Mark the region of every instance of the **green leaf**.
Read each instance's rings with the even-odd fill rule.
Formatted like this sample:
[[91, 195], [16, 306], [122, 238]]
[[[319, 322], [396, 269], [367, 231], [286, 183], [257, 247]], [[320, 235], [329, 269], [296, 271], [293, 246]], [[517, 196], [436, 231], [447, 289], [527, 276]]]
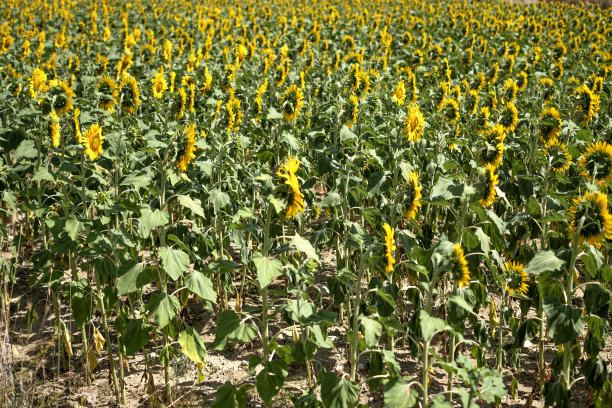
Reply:
[[528, 264], [525, 268], [525, 272], [530, 274], [539, 275], [540, 273], [549, 271], [551, 272], [559, 270], [565, 265], [565, 261], [562, 260], [556, 257], [553, 251], [547, 250], [538, 253], [534, 257]]
[[343, 200], [339, 193], [335, 191], [331, 191], [322, 199], [321, 203], [321, 207], [325, 208], [326, 207], [333, 207], [341, 205]]
[[144, 286], [152, 281], [153, 277], [150, 269], [145, 269], [142, 264], [132, 260], [130, 260], [120, 266], [118, 270], [118, 277], [116, 283], [118, 291], [118, 296], [121, 296], [143, 288]]
[[235, 311], [231, 310], [226, 310], [219, 314], [217, 321], [217, 325], [215, 330], [216, 336], [213, 346], [213, 350], [224, 350], [226, 347], [228, 342], [246, 342], [251, 340], [257, 336], [258, 331], [257, 327], [252, 323], [247, 325], [239, 318]]
[[146, 207], [141, 208], [141, 216], [139, 220], [138, 230], [140, 234], [143, 238], [148, 238], [152, 230], [153, 230], [161, 226], [166, 225], [169, 221], [169, 217], [166, 211], [157, 209], [153, 212], [147, 205]]
[[216, 298], [217, 294], [214, 290], [212, 281], [202, 273], [198, 271], [195, 271], [191, 273], [186, 275], [184, 279], [184, 283], [187, 288], [193, 293], [197, 295], [201, 298], [209, 301], [216, 304]]
[[606, 365], [603, 359], [599, 354], [593, 357], [586, 360], [581, 369], [581, 373], [585, 376], [586, 381], [592, 388], [596, 390], [600, 390], [603, 386], [607, 378], [607, 370]]
[[390, 177], [391, 173], [387, 171], [383, 172], [378, 171], [371, 174], [368, 180], [367, 191], [370, 196], [374, 196], [378, 195], [383, 194], [391, 187], [392, 181]]
[[545, 406], [560, 408], [570, 408], [569, 394], [568, 390], [566, 390], [561, 382], [553, 383], [550, 381], [545, 384], [543, 395], [544, 393], [545, 400]]
[[256, 388], [259, 395], [268, 406], [271, 400], [271, 399], [279, 393], [284, 383], [288, 373], [287, 368], [287, 363], [282, 359], [276, 359], [276, 360], [264, 362], [264, 369], [257, 375], [256, 382]]
[[421, 309], [419, 313], [419, 321], [421, 329], [422, 334], [425, 341], [430, 341], [436, 333], [445, 330], [449, 328], [446, 324], [444, 320], [439, 318], [430, 316], [425, 310]]
[[212, 404], [211, 408], [242, 408], [245, 406], [247, 397], [246, 391], [246, 387], [243, 386], [239, 388], [229, 382], [229, 381], [225, 383], [217, 390], [215, 402]]
[[268, 120], [272, 120], [283, 119], [283, 115], [277, 111], [274, 107], [270, 107], [268, 110], [268, 112], [266, 118]]
[[149, 301], [147, 308], [150, 311], [153, 318], [157, 323], [159, 328], [162, 329], [166, 327], [180, 309], [180, 305], [178, 299], [173, 295], [163, 294], [152, 294]]
[[182, 273], [186, 271], [189, 265], [189, 255], [183, 251], [178, 249], [174, 249], [170, 247], [160, 247], [159, 250], [160, 258], [161, 256], [164, 269], [172, 279], [176, 281], [180, 277]]
[[485, 234], [483, 230], [479, 227], [475, 230], [475, 234], [478, 239], [480, 243], [480, 247], [483, 253], [488, 254], [490, 249], [490, 240], [489, 236]]
[[215, 188], [210, 191], [210, 195], [209, 200], [212, 205], [213, 205], [214, 213], [218, 214], [220, 210], [230, 203], [230, 198], [228, 194], [220, 191]]
[[384, 401], [385, 403], [384, 408], [407, 408], [415, 406], [418, 401], [418, 392], [412, 390], [412, 386], [409, 385], [413, 378], [403, 377], [401, 378], [392, 378], [384, 385]]
[[344, 143], [346, 141], [353, 140], [357, 139], [357, 135], [350, 130], [346, 125], [342, 125], [344, 126], [341, 128], [339, 136], [340, 136], [340, 142]]
[[545, 297], [543, 300], [543, 309], [548, 318], [548, 328], [552, 335], [555, 344], [558, 345], [574, 340], [583, 330], [582, 311], [579, 309], [575, 309], [568, 305], [563, 303], [556, 297]]
[[196, 363], [202, 363], [206, 357], [206, 348], [203, 340], [197, 332], [190, 326], [186, 325], [185, 330], [180, 333], [178, 337], [178, 343], [180, 344], [183, 355], [184, 354], [192, 361]]
[[150, 338], [149, 333], [151, 329], [150, 325], [144, 323], [143, 319], [130, 319], [122, 336], [123, 344], [125, 345], [127, 357], [137, 352], [146, 345]]
[[315, 259], [318, 263], [319, 257], [316, 251], [308, 239], [302, 238], [297, 232], [292, 239], [292, 243], [300, 253], [301, 252], [305, 254], [309, 257]]
[[525, 341], [529, 341], [537, 335], [539, 330], [539, 325], [537, 319], [527, 319], [520, 325], [516, 335], [513, 347], [518, 348], [523, 347]]
[[598, 284], [594, 284], [589, 286], [584, 293], [584, 302], [586, 313], [590, 314], [594, 314], [602, 317], [606, 317], [608, 312], [611, 298], [610, 293]]
[[364, 335], [366, 344], [370, 347], [375, 346], [382, 333], [382, 325], [378, 321], [373, 318], [366, 316], [361, 316], [360, 320], [360, 325]]
[[274, 260], [264, 257], [262, 253], [258, 252], [253, 254], [252, 259], [256, 267], [257, 271], [257, 279], [261, 288], [267, 287], [274, 279], [282, 274], [282, 263], [278, 260]]
[[83, 227], [83, 224], [73, 215], [71, 215], [66, 218], [65, 223], [64, 229], [70, 238], [74, 241], [76, 241], [76, 239]]
[[19, 145], [15, 151], [14, 156], [14, 161], [18, 162], [23, 159], [31, 159], [36, 158], [38, 154], [38, 150], [34, 141], [32, 140], [23, 140]]
[[559, 279], [549, 272], [544, 272], [536, 278], [541, 290], [544, 298], [548, 296], [554, 297], [563, 298], [564, 294], [564, 289]]
[[360, 389], [359, 385], [343, 378], [339, 378], [334, 374], [330, 372], [326, 372], [320, 379], [321, 387], [321, 397], [324, 404], [325, 408], [345, 408], [353, 405], [357, 403], [359, 397]]
[[71, 281], [65, 284], [64, 291], [66, 295], [70, 294], [70, 304], [75, 322], [77, 327], [81, 328], [90, 320], [92, 313], [92, 291], [89, 285], [89, 279], [85, 278], [78, 281]]
[[186, 195], [179, 195], [178, 198], [180, 204], [189, 209], [195, 214], [201, 217], [205, 216], [203, 209], [199, 200], [194, 200], [188, 196]]

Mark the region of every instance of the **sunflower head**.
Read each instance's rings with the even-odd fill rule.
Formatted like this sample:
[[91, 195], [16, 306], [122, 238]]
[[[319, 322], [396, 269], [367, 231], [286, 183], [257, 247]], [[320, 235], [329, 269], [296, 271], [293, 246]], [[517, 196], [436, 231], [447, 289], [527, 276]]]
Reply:
[[348, 100], [343, 104], [341, 116], [341, 120], [347, 127], [352, 128], [357, 121], [359, 109], [359, 100], [356, 96], [351, 94]]
[[417, 104], [411, 104], [409, 108], [408, 113], [404, 119], [404, 133], [410, 142], [416, 142], [420, 140], [423, 134], [424, 128], [424, 118], [422, 112]]
[[525, 71], [521, 71], [518, 75], [516, 83], [518, 90], [521, 91], [527, 86], [528, 82], [528, 80], [527, 75]]
[[163, 97], [163, 92], [168, 89], [168, 86], [166, 80], [165, 80], [163, 72], [157, 72], [154, 76], [152, 80], [153, 84], [152, 83], [152, 88], [153, 94], [155, 98], [159, 99]]
[[284, 117], [287, 122], [294, 122], [298, 116], [302, 108], [304, 96], [301, 90], [298, 86], [294, 84], [286, 89], [281, 99], [281, 110]]
[[562, 143], [557, 139], [553, 139], [551, 142], [546, 145], [545, 149], [550, 165], [551, 169], [557, 172], [562, 173], [570, 167], [571, 163], [571, 157], [567, 149], [566, 145]]
[[556, 139], [561, 129], [562, 122], [560, 112], [554, 107], [549, 107], [544, 109], [540, 115], [540, 119], [537, 127], [539, 136], [542, 143], [547, 144]]
[[394, 92], [393, 93], [392, 98], [393, 102], [400, 106], [403, 106], [405, 102], [406, 94], [406, 90], [405, 86], [404, 81], [399, 81]]
[[393, 257], [393, 253], [396, 248], [394, 236], [394, 228], [391, 228], [389, 224], [386, 222], [383, 226], [385, 243], [385, 272], [389, 273], [393, 272], [395, 261]]
[[500, 124], [506, 132], [510, 133], [514, 131], [516, 127], [518, 119], [518, 111], [513, 101], [511, 101], [506, 103], [501, 111], [500, 116]]
[[180, 170], [181, 172], [185, 172], [192, 161], [196, 158], [195, 153], [196, 150], [195, 143], [197, 136], [197, 132], [195, 124], [190, 124], [186, 126], [186, 127], [181, 138], [177, 142], [177, 154], [178, 160], [176, 165]]
[[479, 99], [479, 95], [477, 90], [469, 90], [466, 94], [463, 102], [464, 104], [465, 109], [468, 113], [473, 114], [476, 112], [478, 105]]
[[518, 91], [518, 86], [514, 79], [507, 79], [504, 85], [504, 87], [502, 93], [502, 101], [509, 102], [513, 101], [515, 98]]
[[462, 287], [469, 286], [471, 277], [464, 254], [464, 252], [460, 244], [456, 243], [454, 247], [453, 251], [451, 255], [451, 277], [454, 282]]
[[495, 188], [498, 183], [498, 176], [495, 172], [496, 168], [491, 164], [489, 163], [484, 166], [483, 177], [483, 182], [486, 187], [484, 191], [483, 196], [478, 202], [484, 207], [488, 207], [495, 202], [496, 194], [496, 190]]
[[576, 105], [577, 109], [581, 112], [582, 116], [582, 123], [585, 124], [589, 123], [595, 116], [599, 108], [600, 103], [600, 99], [599, 95], [594, 92], [585, 84], [575, 89], [574, 93], [576, 100]]
[[497, 124], [488, 128], [483, 137], [484, 145], [481, 150], [479, 156], [479, 165], [484, 166], [489, 163], [494, 167], [498, 167], [502, 160], [504, 150], [505, 150], [504, 142], [506, 135], [504, 129], [501, 125]]
[[51, 105], [51, 109], [61, 116], [61, 115], [70, 111], [73, 107], [73, 101], [75, 94], [67, 80], [62, 80], [54, 79], [49, 82], [49, 87], [47, 91], [47, 97], [45, 98]]
[[181, 119], [184, 115], [185, 111], [187, 107], [187, 94], [184, 87], [180, 87], [174, 96], [172, 107], [172, 111], [177, 119]]
[[474, 126], [474, 130], [479, 134], [485, 132], [489, 126], [490, 111], [488, 107], [482, 107], [479, 111], [475, 118], [473, 122]]
[[[578, 234], [578, 243], [581, 244], [586, 241], [589, 245], [600, 246], [604, 239], [612, 239], [612, 217], [608, 211], [608, 204], [607, 195], [600, 192], [592, 193], [588, 190], [584, 195], [573, 200], [574, 204], [569, 209], [569, 213], [571, 217], [570, 235]], [[583, 225], [579, 229], [581, 221]]]
[[460, 115], [458, 102], [454, 99], [446, 99], [443, 104], [444, 119], [452, 124], [456, 124], [458, 122]]
[[505, 262], [504, 264], [505, 268], [506, 290], [511, 296], [515, 293], [522, 294], [526, 294], [529, 287], [528, 283], [529, 279], [526, 272], [524, 270], [524, 265], [517, 262], [511, 261], [513, 262]]
[[51, 119], [48, 124], [48, 133], [54, 147], [60, 147], [60, 142], [61, 136], [60, 131], [59, 118], [55, 112], [51, 112]]
[[84, 133], [81, 141], [84, 147], [84, 151], [91, 161], [96, 160], [103, 152], [102, 144], [105, 137], [102, 134], [102, 127], [97, 123], [90, 126]]
[[407, 189], [405, 195], [405, 207], [404, 214], [408, 221], [415, 219], [421, 205], [421, 201], [422, 196], [421, 192], [422, 188], [419, 182], [418, 177], [418, 173], [413, 171], [409, 175], [407, 185]]
[[598, 142], [589, 144], [587, 147], [579, 162], [580, 166], [584, 168], [582, 175], [586, 177], [589, 181], [593, 180], [597, 183], [612, 179], [612, 146], [606, 142]]
[[123, 75], [118, 87], [119, 91], [121, 106], [122, 110], [133, 114], [140, 103], [139, 94], [138, 83], [134, 77], [127, 73], [123, 73]]
[[280, 167], [276, 174], [279, 178], [279, 188], [277, 191], [279, 196], [287, 202], [285, 218], [295, 218], [299, 212], [304, 213], [304, 204], [303, 200], [304, 196], [299, 187], [299, 181], [295, 174], [299, 168], [300, 161], [290, 156], [285, 163]]

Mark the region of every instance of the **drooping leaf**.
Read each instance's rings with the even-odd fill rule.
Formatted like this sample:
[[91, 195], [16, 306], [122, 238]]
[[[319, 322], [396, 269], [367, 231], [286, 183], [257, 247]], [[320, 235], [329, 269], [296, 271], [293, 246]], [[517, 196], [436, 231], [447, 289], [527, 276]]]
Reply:
[[557, 297], [545, 297], [543, 300], [543, 309], [548, 318], [548, 328], [556, 345], [559, 345], [573, 340], [583, 331], [582, 311], [579, 309], [574, 309], [569, 305], [562, 303]]
[[205, 217], [204, 212], [202, 207], [200, 201], [196, 199], [196, 200], [193, 199], [187, 195], [179, 195], [178, 198], [180, 204], [192, 211], [195, 214], [201, 217]]
[[189, 255], [183, 251], [179, 249], [175, 249], [170, 247], [160, 247], [159, 250], [159, 254], [162, 259], [162, 264], [164, 269], [173, 280], [178, 280], [182, 273], [186, 271], [189, 265]]
[[142, 264], [132, 260], [130, 260], [120, 266], [118, 270], [118, 277], [116, 283], [118, 291], [118, 296], [121, 296], [143, 288], [144, 286], [152, 281], [153, 277], [150, 269], [145, 269]]
[[321, 388], [321, 397], [324, 404], [325, 408], [345, 408], [354, 405], [358, 401], [360, 389], [358, 384], [345, 379], [337, 377], [334, 373], [327, 372], [320, 378]]
[[279, 393], [284, 383], [288, 373], [287, 368], [287, 364], [282, 358], [270, 361], [264, 362], [264, 369], [257, 375], [256, 382], [256, 388], [260, 397], [268, 404], [272, 398]]
[[183, 355], [184, 354], [192, 361], [196, 363], [202, 363], [206, 357], [206, 348], [203, 340], [197, 332], [192, 327], [187, 325], [183, 331], [179, 334], [178, 339], [178, 343], [180, 344]]
[[247, 324], [239, 318], [235, 311], [231, 310], [227, 310], [218, 315], [217, 324], [215, 331], [216, 337], [213, 346], [213, 350], [224, 350], [226, 347], [228, 342], [246, 342], [251, 340], [256, 337], [258, 332], [257, 328], [253, 323]]
[[143, 319], [129, 319], [126, 329], [122, 336], [122, 340], [126, 350], [126, 355], [131, 355], [137, 352], [146, 345], [150, 338], [149, 333], [151, 330], [151, 325], [144, 323]]
[[217, 294], [214, 290], [212, 281], [206, 276], [202, 273], [198, 271], [195, 271], [191, 273], [186, 275], [184, 279], [184, 284], [189, 290], [197, 295], [201, 298], [209, 301], [216, 304], [216, 298]]
[[384, 385], [384, 408], [407, 408], [415, 406], [418, 401], [418, 391], [412, 389], [413, 385], [409, 385], [413, 378], [403, 377], [400, 378], [396, 377], [391, 379]]
[[529, 262], [525, 268], [525, 272], [530, 274], [537, 275], [541, 274], [543, 272], [553, 272], [561, 269], [565, 265], [565, 261], [557, 258], [554, 252], [549, 250], [544, 250], [535, 255], [533, 259]]
[[263, 256], [259, 251], [252, 255], [252, 259], [256, 267], [257, 271], [257, 279], [259, 284], [261, 288], [265, 288], [277, 277], [281, 275], [282, 271], [282, 263], [278, 260], [274, 260]]
[[163, 293], [161, 294], [152, 294], [147, 307], [151, 314], [151, 315], [158, 325], [161, 330], [166, 327], [180, 309], [180, 304], [176, 296]]

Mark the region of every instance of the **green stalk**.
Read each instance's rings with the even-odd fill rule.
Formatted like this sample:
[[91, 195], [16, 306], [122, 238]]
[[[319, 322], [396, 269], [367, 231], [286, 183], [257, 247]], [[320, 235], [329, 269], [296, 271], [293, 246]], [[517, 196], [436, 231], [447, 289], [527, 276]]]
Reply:
[[[166, 194], [166, 172], [165, 165], [167, 158], [167, 153], [166, 151], [164, 159], [161, 164], [161, 173], [160, 171], [161, 178], [160, 201], [160, 210], [164, 210], [166, 203], [165, 192]], [[170, 371], [169, 362], [164, 365], [164, 376], [165, 386], [166, 402], [169, 403], [172, 401], [172, 393], [170, 379]], [[167, 292], [167, 277], [165, 272], [160, 276], [162, 291], [165, 295]], [[160, 240], [160, 247], [166, 247], [165, 238], [165, 226], [161, 226], [159, 238]], [[163, 331], [164, 349], [168, 351], [169, 341], [169, 336], [168, 336], [167, 328]]]
[[365, 270], [365, 258], [363, 255], [360, 261], [358, 278], [354, 286], [353, 320], [352, 325], [352, 338], [349, 346], [350, 368], [350, 380], [354, 382], [356, 378], [357, 360], [357, 352], [359, 325], [359, 307], [361, 299], [361, 283]]
[[98, 274], [94, 268], [94, 276], [97, 288], [98, 294], [98, 299], [102, 316], [104, 333], [106, 342], [108, 346], [109, 367], [113, 384], [113, 390], [116, 397], [118, 397], [119, 393], [118, 382], [116, 372], [114, 359], [112, 350], [112, 346], [109, 332], [107, 319], [103, 297], [103, 293]]
[[499, 313], [498, 338], [497, 363], [498, 372], [499, 371], [503, 373], [503, 336], [504, 316], [503, 312], [504, 310], [506, 298], [505, 297], [505, 285], [503, 285], [502, 289], [500, 310]]

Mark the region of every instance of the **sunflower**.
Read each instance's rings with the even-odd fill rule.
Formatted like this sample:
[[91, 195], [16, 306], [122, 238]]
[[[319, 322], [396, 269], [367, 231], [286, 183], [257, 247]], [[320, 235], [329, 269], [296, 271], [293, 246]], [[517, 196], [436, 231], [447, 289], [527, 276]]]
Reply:
[[432, 101], [435, 103], [438, 110], [442, 110], [444, 102], [445, 102], [447, 94], [450, 90], [450, 85], [447, 83], [443, 82], [438, 84], [438, 86], [435, 90]]
[[469, 85], [469, 90], [476, 91], [477, 93], [481, 91], [486, 82], [485, 76], [482, 72], [478, 72]]
[[[204, 84], [202, 88], [202, 94], [206, 94], [211, 90], [212, 86], [212, 74], [210, 74], [208, 67], [205, 67], [204, 74]], [[267, 83], [267, 78], [266, 80], [266, 85]]]
[[489, 126], [490, 111], [488, 107], [482, 107], [479, 111], [473, 122], [474, 130], [478, 133], [482, 133], [486, 131]]
[[404, 119], [404, 132], [410, 142], [418, 142], [421, 138], [423, 134], [424, 128], [424, 118], [422, 113], [418, 105], [413, 103], [409, 107], [408, 113]]
[[184, 136], [180, 141], [178, 148], [179, 152], [178, 155], [179, 159], [176, 165], [180, 170], [181, 172], [185, 172], [189, 164], [196, 158], [195, 153], [196, 148], [195, 145], [195, 141], [197, 133], [196, 129], [195, 124], [190, 124], [185, 127]]
[[383, 228], [385, 235], [385, 272], [389, 273], [393, 272], [395, 261], [393, 257], [393, 252], [396, 248], [394, 236], [394, 228], [391, 228], [388, 223], [383, 224]]
[[464, 104], [465, 109], [468, 113], [473, 114], [476, 112], [478, 106], [479, 100], [479, 95], [477, 90], [471, 90], [470, 88], [466, 94], [463, 102]]
[[154, 76], [153, 80], [152, 81], [153, 83], [152, 88], [153, 94], [155, 98], [159, 99], [163, 97], [163, 92], [168, 89], [168, 86], [166, 80], [165, 80], [163, 72], [157, 72]]
[[172, 106], [172, 110], [174, 113], [177, 120], [183, 118], [187, 105], [187, 96], [184, 87], [180, 87], [174, 98]]
[[118, 81], [122, 74], [126, 72], [133, 64], [132, 55], [132, 54], [128, 52], [124, 54], [123, 54], [118, 63], [117, 64], [117, 75], [116, 80]]
[[516, 128], [518, 117], [518, 111], [514, 103], [511, 101], [505, 104], [503, 109], [500, 114], [500, 124], [504, 129], [505, 131], [509, 133], [513, 132]]
[[551, 77], [555, 80], [560, 80], [563, 75], [564, 71], [563, 65], [561, 63], [558, 63], [554, 64], [551, 74]]
[[520, 91], [524, 90], [528, 83], [528, 80], [527, 75], [525, 71], [521, 71], [518, 75], [518, 77], [516, 83], [518, 90]]
[[444, 112], [444, 116], [445, 120], [446, 120], [452, 124], [454, 124], [458, 122], [460, 116], [459, 109], [459, 105], [455, 99], [447, 99], [443, 102], [442, 109]]
[[75, 95], [68, 82], [69, 81], [54, 79], [49, 82], [49, 86], [47, 92], [47, 97], [43, 100], [50, 100], [52, 110], [56, 112], [59, 115], [69, 112], [73, 107], [73, 99]]
[[504, 142], [506, 135], [502, 126], [498, 124], [489, 127], [487, 132], [483, 135], [484, 145], [479, 155], [479, 165], [483, 166], [490, 164], [495, 167], [498, 167], [502, 160], [504, 150], [505, 150]]
[[545, 148], [551, 168], [557, 172], [562, 173], [570, 167], [571, 163], [571, 157], [567, 149], [566, 145], [562, 143], [557, 139], [554, 139], [548, 143]]
[[37, 68], [32, 72], [32, 76], [29, 82], [30, 86], [30, 91], [29, 93], [31, 98], [37, 98], [37, 92], [39, 91], [44, 93], [46, 90], [46, 86], [47, 76], [43, 69]]
[[497, 107], [498, 101], [497, 97], [494, 91], [490, 91], [490, 92], [485, 93], [483, 97], [483, 104], [482, 102], [483, 107], [487, 107], [488, 108], [490, 113], [494, 112], [495, 111]]
[[404, 214], [409, 221], [415, 218], [421, 206], [420, 200], [422, 196], [421, 191], [422, 188], [419, 182], [418, 177], [418, 173], [413, 171], [409, 175], [407, 185], [408, 185], [406, 194], [406, 198]]
[[546, 78], [540, 78], [539, 82], [541, 87], [541, 91], [542, 99], [544, 100], [545, 104], [547, 104], [553, 99], [555, 92], [553, 80], [549, 78], [545, 77]]
[[588, 145], [579, 162], [580, 166], [584, 168], [581, 174], [589, 180], [593, 180], [597, 183], [607, 180], [612, 179], [612, 146], [606, 142], [599, 142]]
[[495, 62], [492, 67], [488, 70], [486, 78], [489, 84], [491, 85], [495, 85], [497, 81], [499, 73], [499, 63]]
[[509, 102], [513, 101], [515, 98], [518, 90], [518, 86], [514, 80], [510, 78], [505, 81], [504, 87], [502, 91], [502, 101]]
[[268, 79], [266, 78], [264, 82], [259, 88], [256, 95], [255, 100], [258, 109], [257, 113], [262, 113], [262, 100], [263, 96], [267, 90], [268, 84]]
[[592, 120], [597, 113], [599, 109], [600, 99], [599, 95], [595, 93], [585, 84], [584, 84], [574, 90], [574, 95], [576, 95], [577, 105], [577, 109], [583, 114], [582, 123], [586, 124]]
[[285, 163], [280, 167], [276, 174], [280, 179], [280, 184], [285, 187], [285, 191], [283, 195], [287, 200], [286, 214], [285, 218], [296, 218], [298, 211], [304, 213], [303, 193], [299, 190], [299, 182], [295, 174], [299, 167], [300, 161], [290, 156]]
[[119, 89], [121, 106], [122, 110], [126, 111], [133, 114], [141, 101], [139, 97], [138, 83], [134, 77], [127, 73], [124, 73], [121, 80], [119, 84]]
[[349, 100], [345, 102], [342, 109], [342, 113], [341, 120], [347, 127], [352, 128], [355, 123], [356, 123], [358, 115], [359, 109], [359, 99], [354, 95], [350, 95]]
[[451, 257], [452, 266], [451, 273], [451, 277], [454, 281], [456, 283], [463, 287], [465, 286], [469, 286], [471, 277], [470, 273], [467, 266], [467, 262], [465, 258], [463, 249], [459, 243], [456, 243]]
[[485, 208], [490, 206], [495, 200], [496, 196], [496, 192], [495, 187], [498, 183], [498, 176], [495, 172], [496, 168], [490, 162], [484, 166], [484, 182], [486, 185], [486, 190], [483, 196], [478, 202]]
[[286, 89], [281, 99], [281, 110], [284, 117], [287, 122], [294, 122], [298, 116], [301, 110], [303, 103], [303, 94], [300, 88], [294, 84]]
[[504, 262], [505, 269], [506, 283], [506, 290], [511, 296], [515, 293], [522, 294], [526, 294], [528, 289], [528, 285], [529, 279], [526, 272], [524, 270], [524, 265], [517, 262], [511, 261], [513, 262]]
[[[572, 217], [570, 235], [578, 233], [579, 245], [585, 241], [590, 245], [599, 247], [604, 239], [612, 239], [612, 217], [608, 211], [608, 200], [606, 195], [599, 192], [593, 193], [587, 191], [585, 195], [574, 199], [574, 205], [569, 208], [569, 213]], [[584, 218], [582, 228], [578, 232], [578, 227], [583, 216]]]
[[100, 125], [96, 123], [90, 126], [84, 133], [82, 139], [82, 144], [84, 147], [84, 151], [92, 162], [95, 160], [103, 153], [102, 144], [104, 137], [102, 134], [102, 129]]
[[400, 106], [403, 106], [405, 102], [406, 92], [404, 81], [399, 81], [395, 90], [393, 93], [392, 98], [393, 102]]
[[554, 61], [558, 63], [562, 61], [563, 58], [567, 52], [567, 49], [564, 44], [559, 41], [557, 44], [552, 47], [551, 51], [551, 55]]
[[76, 142], [80, 144], [82, 140], [82, 134], [80, 128], [80, 121], [79, 119], [80, 111], [77, 107], [74, 110], [73, 122], [75, 135]]
[[114, 110], [114, 106], [117, 101], [119, 97], [119, 93], [116, 82], [111, 78], [105, 75], [98, 81], [97, 88], [100, 94], [98, 106], [102, 109], [106, 110], [112, 113]]
[[48, 126], [48, 132], [51, 139], [54, 147], [60, 147], [60, 142], [61, 136], [60, 131], [59, 118], [56, 113], [52, 110], [51, 115], [51, 120]]
[[541, 141], [545, 144], [547, 144], [556, 139], [561, 129], [562, 122], [560, 114], [558, 110], [554, 107], [549, 107], [544, 109], [540, 115], [540, 119], [537, 127], [539, 136]]
[[276, 68], [274, 76], [275, 83], [277, 86], [281, 86], [284, 84], [287, 74], [285, 64], [280, 63]]

